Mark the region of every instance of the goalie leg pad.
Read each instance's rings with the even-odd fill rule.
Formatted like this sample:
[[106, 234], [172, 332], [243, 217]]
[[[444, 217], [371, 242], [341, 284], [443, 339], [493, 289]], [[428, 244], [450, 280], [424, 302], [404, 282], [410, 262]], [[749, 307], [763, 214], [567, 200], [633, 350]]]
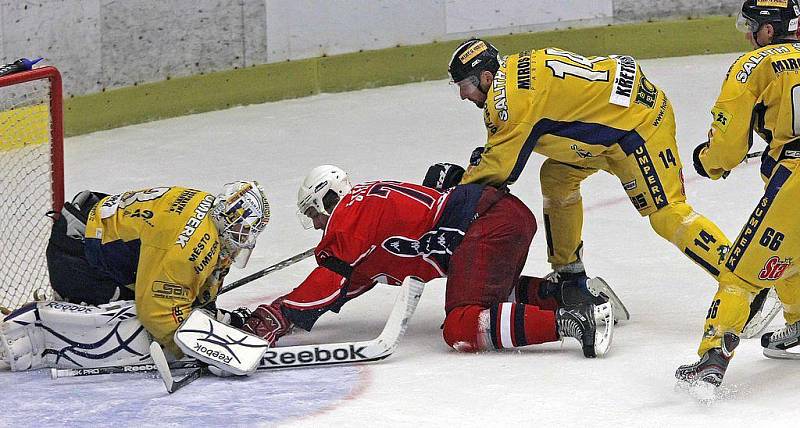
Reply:
[[175, 332], [174, 341], [184, 353], [223, 371], [238, 375], [247, 375], [253, 373], [258, 367], [264, 354], [270, 345], [268, 341], [256, 336], [237, 329], [218, 321], [203, 310], [193, 310], [190, 315]]
[[136, 317], [135, 303], [131, 301], [118, 302], [99, 306], [87, 306], [51, 301], [29, 304], [10, 314], [0, 325], [3, 365], [15, 371], [52, 367], [61, 368], [92, 368], [119, 365], [149, 363], [149, 336]]

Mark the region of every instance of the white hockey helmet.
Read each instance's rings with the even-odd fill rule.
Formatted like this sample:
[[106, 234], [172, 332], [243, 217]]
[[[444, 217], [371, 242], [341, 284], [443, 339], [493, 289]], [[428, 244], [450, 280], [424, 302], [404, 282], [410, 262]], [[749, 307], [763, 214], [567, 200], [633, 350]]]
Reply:
[[224, 185], [222, 192], [218, 195], [211, 212], [212, 218], [219, 231], [221, 239], [227, 248], [234, 253], [236, 266], [241, 268], [245, 266], [258, 236], [270, 220], [270, 208], [263, 190], [256, 181], [235, 181]]
[[329, 216], [340, 200], [351, 191], [352, 186], [347, 175], [342, 169], [332, 165], [323, 165], [312, 169], [303, 181], [298, 191], [297, 204], [298, 210], [297, 214], [304, 228], [309, 230], [313, 225], [313, 219], [307, 215], [310, 208], [321, 214]]

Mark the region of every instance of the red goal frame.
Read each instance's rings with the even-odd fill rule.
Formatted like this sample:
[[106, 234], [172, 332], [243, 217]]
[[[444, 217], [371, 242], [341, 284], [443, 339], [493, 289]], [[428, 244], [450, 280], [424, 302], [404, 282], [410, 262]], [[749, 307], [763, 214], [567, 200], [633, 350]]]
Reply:
[[50, 80], [50, 106], [51, 128], [51, 187], [53, 206], [53, 211], [60, 212], [64, 202], [63, 145], [63, 103], [61, 74], [55, 67], [47, 66], [27, 71], [15, 73], [0, 77], [0, 87], [4, 87], [37, 80], [46, 79]]

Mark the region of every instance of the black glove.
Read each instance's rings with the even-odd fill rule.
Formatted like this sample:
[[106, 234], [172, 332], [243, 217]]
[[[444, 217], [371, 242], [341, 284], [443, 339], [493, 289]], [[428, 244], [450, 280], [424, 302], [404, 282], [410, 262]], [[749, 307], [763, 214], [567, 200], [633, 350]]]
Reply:
[[474, 149], [470, 156], [469, 165], [472, 166], [476, 166], [480, 163], [481, 157], [485, 150], [485, 147], [481, 146]]
[[710, 178], [708, 174], [705, 170], [700, 160], [700, 152], [705, 148], [709, 146], [709, 141], [702, 143], [695, 148], [693, 154], [693, 164], [694, 168], [699, 175], [706, 178]]
[[425, 186], [441, 191], [451, 188], [459, 183], [465, 171], [461, 166], [449, 163], [440, 162], [433, 165], [429, 168], [422, 183]]

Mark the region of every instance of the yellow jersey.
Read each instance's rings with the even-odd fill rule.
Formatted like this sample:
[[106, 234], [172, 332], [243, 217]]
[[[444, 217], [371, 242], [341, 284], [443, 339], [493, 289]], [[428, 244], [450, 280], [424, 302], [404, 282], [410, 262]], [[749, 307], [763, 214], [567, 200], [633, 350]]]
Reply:
[[743, 55], [732, 64], [723, 83], [721, 92], [712, 110], [712, 122], [709, 134], [709, 146], [699, 152], [699, 159], [710, 178], [717, 179], [741, 163], [744, 159], [753, 143], [752, 132], [756, 132], [769, 144], [761, 165], [763, 178], [768, 180], [777, 161], [787, 158], [800, 158], [800, 147], [789, 147], [800, 135], [800, 42], [770, 45]]
[[462, 183], [510, 184], [517, 180], [532, 152], [536, 152], [554, 160], [579, 166], [600, 157], [623, 158], [631, 154], [659, 128], [667, 112], [668, 101], [663, 92], [647, 80], [635, 59], [629, 56], [586, 57], [556, 48], [526, 51], [504, 57], [489, 89], [484, 109], [484, 119], [488, 134], [485, 150], [478, 165], [470, 169], [463, 177]]
[[176, 355], [180, 354], [172, 339], [173, 333], [196, 304], [203, 304], [214, 300], [232, 261], [229, 257], [220, 257], [222, 246], [218, 231], [209, 214], [216, 198], [208, 193], [183, 187], [159, 187], [128, 192], [103, 198], [89, 214], [85, 234], [85, 251], [87, 258], [92, 265], [108, 274], [120, 284], [129, 286], [134, 289], [138, 319], [155, 339]]

